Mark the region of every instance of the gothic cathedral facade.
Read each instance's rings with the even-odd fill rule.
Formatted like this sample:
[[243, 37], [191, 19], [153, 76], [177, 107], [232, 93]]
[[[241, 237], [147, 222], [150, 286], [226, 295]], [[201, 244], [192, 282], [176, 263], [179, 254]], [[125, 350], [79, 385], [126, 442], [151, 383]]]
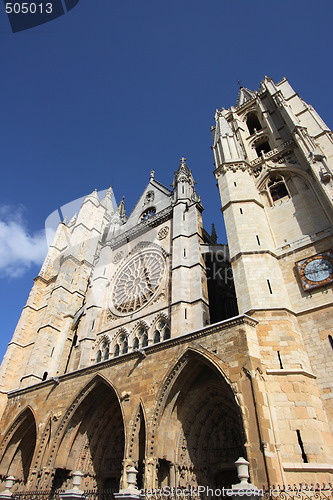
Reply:
[[276, 83], [265, 76], [257, 93], [241, 87], [236, 107], [216, 111], [216, 124], [212, 128], [215, 169], [229, 245], [218, 244], [214, 229], [210, 234], [202, 228], [202, 204], [184, 157], [174, 176], [171, 190], [160, 183], [152, 170], [147, 186], [129, 217], [123, 201], [116, 207], [111, 187], [101, 201], [96, 192], [86, 197], [77, 216], [60, 224], [41, 270], [35, 282], [1, 366], [0, 405], [1, 419], [0, 452], [0, 481], [14, 475], [16, 490], [57, 490], [71, 485], [71, 472], [82, 471], [84, 489], [126, 488], [126, 471], [131, 465], [137, 467], [139, 488], [155, 488], [163, 486], [228, 486], [237, 482], [234, 462], [243, 455], [250, 463], [251, 483], [258, 485], [332, 481], [333, 407], [333, 342], [332, 316], [333, 254], [332, 249], [333, 135], [316, 112], [297, 95], [285, 78]]

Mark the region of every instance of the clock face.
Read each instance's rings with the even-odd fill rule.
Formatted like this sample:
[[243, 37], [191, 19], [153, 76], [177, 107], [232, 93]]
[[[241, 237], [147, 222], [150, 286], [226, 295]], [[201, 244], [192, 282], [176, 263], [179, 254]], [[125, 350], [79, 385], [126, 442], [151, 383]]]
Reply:
[[112, 292], [111, 306], [117, 314], [124, 315], [130, 314], [138, 310], [147, 304], [153, 297], [162, 281], [165, 269], [165, 260], [163, 256], [159, 251], [152, 250], [148, 250], [134, 255], [119, 272], [115, 280]]
[[300, 261], [296, 263], [299, 275], [301, 279], [303, 288], [305, 290], [309, 290], [333, 282], [333, 255], [331, 251], [321, 253], [304, 260]]

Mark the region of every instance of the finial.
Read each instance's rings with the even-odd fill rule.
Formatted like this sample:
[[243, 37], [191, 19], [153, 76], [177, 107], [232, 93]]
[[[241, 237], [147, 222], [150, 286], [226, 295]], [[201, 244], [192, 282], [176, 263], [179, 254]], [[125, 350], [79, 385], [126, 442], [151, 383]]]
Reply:
[[179, 161], [182, 163], [180, 164], [185, 164], [186, 160], [185, 156], [184, 158], [183, 156]]
[[154, 179], [155, 171], [152, 169], [150, 172], [150, 179]]
[[242, 81], [238, 80], [238, 84], [240, 89], [242, 89], [243, 88], [242, 83]]

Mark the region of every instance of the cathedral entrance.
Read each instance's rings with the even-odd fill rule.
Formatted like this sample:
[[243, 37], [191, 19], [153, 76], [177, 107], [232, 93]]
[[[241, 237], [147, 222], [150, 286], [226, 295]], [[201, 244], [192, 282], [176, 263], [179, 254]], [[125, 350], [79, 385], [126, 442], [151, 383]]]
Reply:
[[122, 468], [122, 463], [124, 452], [124, 429], [121, 409], [115, 391], [100, 378], [95, 384], [73, 414], [61, 442], [56, 461], [56, 469], [63, 469], [71, 471], [80, 470], [84, 475], [84, 489], [112, 489], [118, 491]]
[[227, 487], [238, 482], [234, 462], [241, 456], [246, 457], [245, 445], [245, 438], [240, 411], [230, 387], [216, 368], [203, 358], [194, 354], [189, 356], [186, 364], [175, 381], [168, 395], [162, 416], [158, 434], [158, 457], [159, 461], [158, 480], [160, 487], [168, 485], [186, 488], [199, 486], [218, 487]]
[[26, 483], [28, 478], [30, 467], [36, 444], [36, 426], [35, 419], [31, 410], [28, 407], [18, 418], [7, 435], [3, 441], [0, 452], [0, 473], [2, 477], [14, 476], [18, 484], [22, 485]]

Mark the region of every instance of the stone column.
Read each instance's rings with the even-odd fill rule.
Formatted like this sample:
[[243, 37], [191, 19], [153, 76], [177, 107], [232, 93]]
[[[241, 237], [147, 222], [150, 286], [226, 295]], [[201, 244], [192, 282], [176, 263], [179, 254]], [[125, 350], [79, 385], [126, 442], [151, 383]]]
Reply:
[[155, 457], [148, 457], [150, 458], [146, 458], [144, 462], [145, 464], [144, 485], [144, 489], [155, 489], [157, 486], [157, 469], [158, 459]]
[[263, 496], [263, 490], [258, 489], [255, 485], [248, 483], [249, 475], [249, 462], [242, 457], [240, 457], [235, 463], [237, 469], [238, 477], [240, 481], [237, 485], [232, 485], [232, 500], [243, 500], [245, 496], [248, 500], [260, 500]]
[[171, 463], [170, 468], [170, 486], [172, 487], [176, 487], [176, 465], [173, 463]]
[[0, 500], [10, 500], [12, 494], [11, 490], [15, 482], [15, 478], [12, 476], [10, 476], [6, 479], [5, 484], [5, 489], [4, 491], [0, 493]]
[[83, 474], [79, 471], [77, 471], [72, 473], [73, 481], [73, 488], [64, 492], [61, 492], [59, 495], [61, 500], [82, 500], [84, 497], [84, 491], [79, 489], [82, 480]]
[[127, 478], [127, 484], [128, 484], [127, 488], [121, 489], [118, 493], [114, 493], [116, 500], [139, 500], [140, 498], [140, 492], [137, 488], [137, 475], [138, 471], [133, 467], [130, 467], [130, 468], [126, 470]]

